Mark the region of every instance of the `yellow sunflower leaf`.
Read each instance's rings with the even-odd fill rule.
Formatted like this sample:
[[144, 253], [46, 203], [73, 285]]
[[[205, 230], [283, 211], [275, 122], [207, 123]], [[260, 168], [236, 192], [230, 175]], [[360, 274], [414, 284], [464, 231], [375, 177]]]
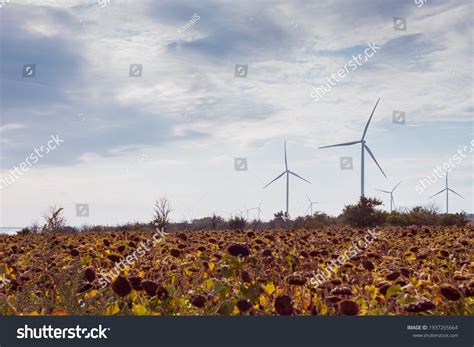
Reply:
[[93, 290], [89, 292], [84, 295], [85, 298], [88, 299], [95, 297], [97, 294], [97, 290]]
[[114, 315], [121, 311], [117, 303], [115, 303], [106, 307], [104, 314], [107, 315]]
[[264, 307], [268, 305], [268, 300], [262, 293], [259, 298], [260, 305]]
[[269, 295], [273, 294], [274, 293], [276, 289], [273, 283], [274, 282], [268, 282], [264, 287], [265, 292]]
[[141, 316], [145, 315], [149, 312], [148, 311], [143, 305], [139, 304], [134, 304], [132, 308], [132, 312], [136, 315]]

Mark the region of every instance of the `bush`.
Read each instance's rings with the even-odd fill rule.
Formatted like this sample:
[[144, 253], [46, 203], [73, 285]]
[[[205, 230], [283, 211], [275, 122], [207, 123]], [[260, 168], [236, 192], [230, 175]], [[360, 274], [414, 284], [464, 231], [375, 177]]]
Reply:
[[200, 230], [204, 229], [211, 230], [215, 230], [224, 229], [225, 227], [225, 220], [221, 217], [214, 214], [210, 217], [206, 217], [198, 219], [194, 219], [191, 224], [193, 230]]
[[437, 212], [435, 208], [431, 207], [427, 207], [417, 206], [412, 209], [412, 210], [408, 212], [407, 217], [410, 225], [440, 225], [440, 217]]
[[410, 221], [408, 213], [402, 213], [394, 211], [393, 211], [387, 216], [386, 221], [386, 223], [390, 225], [401, 226], [407, 226], [412, 224]]
[[348, 224], [353, 227], [373, 227], [384, 223], [387, 214], [384, 212], [376, 210], [375, 207], [380, 205], [383, 203], [381, 201], [375, 198], [371, 198], [361, 197], [357, 205], [346, 205], [341, 216], [340, 216], [342, 220]]
[[237, 216], [235, 217], [231, 217], [228, 221], [228, 227], [233, 230], [242, 230], [245, 228], [246, 224], [246, 220], [242, 217], [237, 217]]
[[312, 215], [301, 217], [299, 217], [294, 220], [292, 227], [296, 228], [317, 229], [333, 225], [336, 223], [336, 218], [328, 215], [324, 213], [316, 212]]
[[441, 217], [441, 224], [446, 226], [450, 226], [454, 225], [459, 226], [465, 226], [468, 222], [468, 220], [466, 216], [466, 213], [462, 213], [450, 214], [446, 214], [442, 216]]
[[289, 216], [286, 212], [280, 211], [274, 214], [274, 219], [269, 222], [269, 226], [272, 228], [280, 228], [289, 227], [291, 223]]
[[22, 235], [22, 236], [31, 234], [33, 232], [28, 228], [24, 228], [22, 229], [16, 233], [18, 234], [16, 235]]

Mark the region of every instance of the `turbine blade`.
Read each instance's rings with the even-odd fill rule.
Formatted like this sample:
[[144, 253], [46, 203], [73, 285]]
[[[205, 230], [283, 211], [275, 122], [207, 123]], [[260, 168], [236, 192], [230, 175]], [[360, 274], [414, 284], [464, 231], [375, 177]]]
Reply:
[[383, 175], [387, 178], [386, 174], [384, 172], [379, 164], [375, 158], [375, 157], [372, 152], [368, 146], [364, 144], [364, 148], [367, 150], [369, 154], [372, 158], [376, 164], [379, 168]]
[[433, 198], [433, 197], [442, 193], [447, 190], [445, 189], [447, 188], [444, 189], [433, 195], [429, 197], [429, 199]]
[[269, 185], [283, 176], [286, 172], [286, 171], [284, 172], [278, 176], [266, 185], [262, 188], [264, 189], [269, 186]]
[[284, 145], [284, 152], [285, 166], [286, 170], [288, 170], [287, 157], [286, 142], [285, 140]]
[[464, 199], [465, 198], [450, 188], [447, 188], [448, 190], [455, 194]]
[[305, 194], [309, 202], [310, 204], [311, 202], [311, 201], [308, 195], [306, 194]]
[[362, 141], [353, 141], [351, 142], [343, 143], [331, 145], [319, 147], [319, 149], [332, 147], [343, 146], [347, 146], [359, 143]]
[[395, 191], [396, 188], [401, 184], [403, 180], [401, 180], [392, 190], [392, 192]]
[[289, 173], [299, 178], [304, 181], [306, 181], [306, 182], [311, 184], [311, 182], [303, 178], [295, 173], [291, 171], [289, 171]]
[[370, 123], [376, 108], [380, 100], [380, 98], [379, 98], [376, 103], [373, 110], [367, 123], [364, 130], [363, 135], [361, 139], [362, 140], [364, 140], [365, 137]]
[[374, 189], [381, 192], [388, 193], [390, 194], [392, 192], [389, 191], [377, 189]]

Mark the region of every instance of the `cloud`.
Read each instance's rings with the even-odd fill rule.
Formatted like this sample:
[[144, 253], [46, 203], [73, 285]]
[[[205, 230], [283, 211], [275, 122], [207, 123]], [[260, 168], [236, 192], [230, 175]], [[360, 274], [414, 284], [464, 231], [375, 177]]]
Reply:
[[[466, 39], [466, 32], [472, 31], [471, 4], [465, 0], [442, 1], [430, 0], [420, 8], [413, 2], [363, 0], [356, 3], [344, 1], [273, 1], [271, 7], [267, 2], [241, 1], [238, 6], [218, 1], [204, 0], [193, 4], [183, 1], [112, 1], [103, 8], [95, 1], [66, 0], [18, 1], [1, 8], [0, 37], [2, 52], [1, 72], [0, 169], [7, 170], [21, 162], [35, 147], [43, 144], [53, 134], [60, 134], [65, 143], [38, 164], [47, 167], [79, 170], [92, 161], [102, 160], [114, 164], [145, 152], [160, 153], [163, 167], [168, 159], [192, 163], [198, 149], [202, 160], [232, 159], [231, 153], [267, 153], [258, 161], [262, 169], [279, 162], [281, 152], [266, 152], [284, 139], [298, 139], [311, 156], [300, 159], [311, 168], [316, 157], [323, 163], [333, 154], [309, 152], [321, 145], [358, 138], [377, 98], [382, 98], [371, 125], [369, 140], [379, 144], [388, 139], [398, 143], [418, 145], [416, 153], [426, 156], [426, 148], [444, 149], [434, 145], [419, 145], [420, 137], [432, 141], [439, 141], [438, 126], [458, 126], [463, 135], [473, 115], [471, 82], [472, 40]], [[353, 71], [316, 103], [310, 97], [311, 87], [319, 85], [372, 42], [382, 47], [370, 61]], [[391, 118], [393, 110], [405, 111], [407, 116], [406, 132], [392, 126]], [[234, 64], [248, 64], [248, 77], [234, 78]], [[142, 78], [129, 77], [129, 64], [143, 64]], [[393, 17], [406, 17], [407, 31], [393, 30]], [[36, 64], [35, 78], [22, 78], [23, 64]], [[196, 12], [201, 19], [184, 32], [178, 34], [178, 29], [187, 23]], [[460, 139], [445, 139], [445, 148], [456, 148]], [[384, 153], [380, 145], [374, 148], [382, 162]], [[386, 153], [399, 157], [387, 148]]]

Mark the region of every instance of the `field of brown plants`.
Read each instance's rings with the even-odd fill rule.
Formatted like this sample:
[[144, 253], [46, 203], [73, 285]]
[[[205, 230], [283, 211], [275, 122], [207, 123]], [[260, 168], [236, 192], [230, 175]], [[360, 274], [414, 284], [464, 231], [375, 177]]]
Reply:
[[112, 232], [46, 233], [30, 235], [0, 235], [0, 277], [0, 311], [2, 315], [415, 315], [474, 315], [473, 298], [474, 291], [473, 262], [473, 225], [462, 227], [392, 227], [376, 228], [379, 236], [326, 276], [325, 282], [316, 284], [312, 278], [367, 234], [367, 229], [337, 227], [315, 230], [265, 230], [168, 232], [151, 245], [151, 232]]

